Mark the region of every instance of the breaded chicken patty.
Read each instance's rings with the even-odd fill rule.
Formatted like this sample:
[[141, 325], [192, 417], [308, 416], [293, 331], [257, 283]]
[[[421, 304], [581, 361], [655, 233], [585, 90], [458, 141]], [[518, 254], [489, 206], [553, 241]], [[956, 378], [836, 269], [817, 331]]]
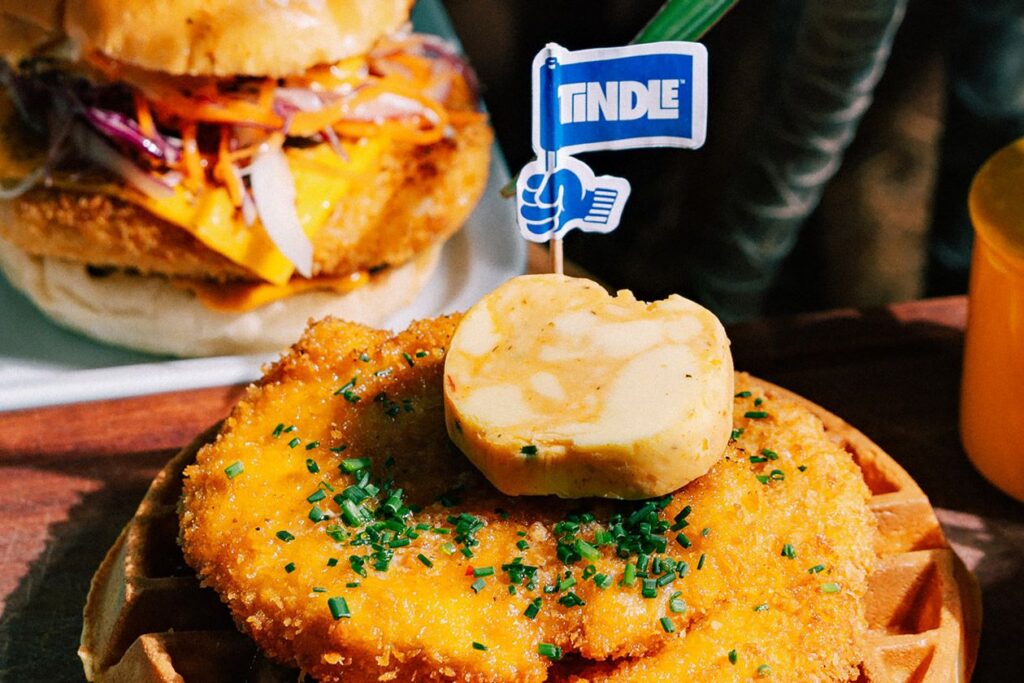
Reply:
[[[354, 190], [339, 202], [327, 223], [314, 237], [314, 275], [339, 276], [385, 266], [401, 265], [433, 244], [448, 238], [463, 224], [481, 194], [487, 178], [492, 132], [483, 117], [453, 126], [451, 136], [428, 146], [391, 142], [377, 164], [355, 182]], [[32, 255], [53, 257], [96, 266], [122, 268], [141, 273], [224, 281], [257, 279], [252, 272], [206, 246], [184, 229], [160, 218], [140, 206], [111, 195], [94, 192], [94, 183], [81, 192], [58, 177], [54, 187], [35, 188], [15, 200], [0, 202], [0, 237]]]
[[782, 681], [846, 681], [856, 677], [867, 575], [874, 563], [872, 524], [865, 504], [869, 494], [851, 457], [827, 438], [819, 421], [796, 404], [766, 395], [744, 375], [737, 376], [736, 428], [725, 456], [709, 473], [669, 497], [628, 503], [503, 496], [449, 443], [443, 418], [442, 373], [445, 354], [457, 317], [420, 322], [398, 336], [331, 319], [316, 324], [247, 394], [186, 473], [180, 520], [185, 558], [228, 605], [237, 623], [273, 659], [299, 667], [319, 680], [568, 680], [576, 675], [596, 680], [746, 680], [763, 674]]

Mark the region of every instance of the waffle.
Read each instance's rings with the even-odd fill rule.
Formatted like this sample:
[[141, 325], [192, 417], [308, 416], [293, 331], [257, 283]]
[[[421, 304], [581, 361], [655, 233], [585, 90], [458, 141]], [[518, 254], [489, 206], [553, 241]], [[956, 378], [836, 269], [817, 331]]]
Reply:
[[[177, 547], [178, 527], [176, 505], [182, 488], [182, 469], [194, 460], [197, 450], [215, 436], [219, 425], [208, 430], [173, 458], [153, 481], [134, 518], [125, 527], [94, 576], [84, 613], [84, 627], [79, 652], [88, 680], [117, 682], [298, 681], [299, 673], [269, 662], [259, 653], [253, 642], [234, 628], [227, 609], [212, 590], [202, 588]], [[865, 609], [869, 627], [859, 683], [969, 682], [976, 656], [981, 623], [978, 583], [950, 548], [926, 496], [909, 475], [873, 442], [831, 413], [779, 387], [757, 380], [769, 396], [796, 400], [821, 419], [828, 434], [854, 458], [872, 495], [869, 505], [879, 529], [875, 546], [880, 558], [869, 580]]]

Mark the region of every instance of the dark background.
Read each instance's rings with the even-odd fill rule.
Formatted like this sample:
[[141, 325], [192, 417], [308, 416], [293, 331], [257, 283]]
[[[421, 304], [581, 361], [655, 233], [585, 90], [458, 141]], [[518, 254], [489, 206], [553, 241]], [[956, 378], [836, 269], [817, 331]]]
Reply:
[[[944, 116], [945, 64], [953, 3], [931, 0], [912, 2], [896, 40], [892, 60], [839, 174], [835, 177], [782, 272], [767, 313], [783, 313], [846, 306], [869, 306], [924, 296], [925, 252]], [[594, 172], [625, 176], [634, 187], [619, 230], [607, 236], [572, 232], [565, 241], [566, 255], [613, 287], [627, 287], [648, 300], [674, 292], [687, 293], [687, 279], [681, 263], [716, 207], [722, 190], [746, 148], [757, 142], [748, 136], [774, 72], [789, 46], [780, 39], [780, 26], [801, 10], [799, 0], [748, 1], [739, 3], [704, 39], [710, 54], [710, 111], [707, 143], [701, 150], [641, 150], [585, 155]], [[571, 49], [627, 44], [661, 5], [661, 0], [510, 2], [503, 0], [444, 0], [465, 47], [479, 74], [496, 131], [513, 173], [530, 159], [530, 64], [535, 53], [549, 40]]]

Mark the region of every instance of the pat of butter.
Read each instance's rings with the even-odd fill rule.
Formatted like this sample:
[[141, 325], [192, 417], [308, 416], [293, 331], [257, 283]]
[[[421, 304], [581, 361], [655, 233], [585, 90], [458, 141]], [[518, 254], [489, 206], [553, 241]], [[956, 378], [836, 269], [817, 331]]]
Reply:
[[597, 496], [632, 499], [664, 495], [703, 475], [724, 452], [732, 426], [733, 371], [728, 339], [717, 317], [698, 305], [677, 295], [651, 304], [638, 301], [626, 290], [613, 297], [592, 281], [555, 275], [534, 275], [512, 279], [470, 308], [453, 337], [445, 365], [445, 407], [449, 436], [497, 488], [507, 494], [554, 494], [565, 497]]

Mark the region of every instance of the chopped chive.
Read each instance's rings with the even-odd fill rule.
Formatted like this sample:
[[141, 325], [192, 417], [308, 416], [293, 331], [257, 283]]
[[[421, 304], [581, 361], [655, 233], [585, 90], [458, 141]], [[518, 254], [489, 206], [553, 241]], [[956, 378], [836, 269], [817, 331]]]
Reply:
[[296, 447], [301, 443], [301, 441], [298, 437], [294, 437], [287, 444], [289, 447], [294, 449]]
[[486, 651], [488, 649], [487, 646], [481, 643], [474, 641], [472, 643], [473, 650], [474, 649], [482, 651]]
[[402, 355], [403, 359], [405, 360], [409, 367], [414, 367], [414, 362], [412, 356], [407, 352], [403, 352]]
[[357, 581], [353, 581], [351, 582], [347, 582], [346, 585], [347, 588], [356, 588], [360, 586], [361, 582]]
[[779, 458], [778, 454], [774, 451], [769, 449], [762, 449], [761, 454], [762, 455], [769, 460], [773, 461]]
[[574, 592], [570, 591], [566, 594], [558, 599], [559, 604], [569, 608], [580, 606], [584, 606], [586, 603]]
[[472, 558], [474, 555], [473, 551], [469, 548], [468, 547], [464, 547], [460, 549], [460, 551], [464, 556], [468, 558]]
[[671, 633], [675, 632], [675, 626], [671, 618], [667, 617], [663, 617], [659, 620], [663, 630], [667, 633]]
[[328, 559], [326, 563], [328, 567], [332, 567], [337, 566], [338, 562], [338, 559], [333, 557]]
[[742, 391], [735, 394], [735, 398], [748, 398], [753, 394], [749, 391]]
[[415, 357], [418, 358], [422, 358], [427, 356], [427, 352], [422, 350], [420, 350], [415, 353]]
[[622, 586], [631, 587], [635, 584], [636, 578], [636, 565], [632, 563], [627, 563], [624, 570], [624, 575], [622, 581]]
[[686, 561], [681, 560], [676, 564], [676, 569], [677, 573], [680, 578], [685, 578], [688, 572], [689, 566]]
[[310, 590], [314, 593], [323, 593], [327, 591], [326, 587], [315, 586]]
[[705, 563], [706, 558], [706, 554], [702, 553], [698, 561], [697, 568], [697, 570], [702, 570], [703, 567]]
[[327, 517], [326, 513], [322, 510], [316, 505], [313, 505], [308, 514], [309, 519], [315, 523], [317, 523], [321, 521]]
[[530, 619], [534, 619], [539, 612], [540, 608], [542, 604], [542, 599], [538, 597], [531, 601], [523, 615]]
[[332, 447], [328, 450], [335, 453], [339, 453], [343, 452], [348, 448], [348, 444], [342, 444], [336, 447]]
[[785, 479], [785, 472], [779, 469], [775, 469], [770, 472], [770, 476], [771, 480], [776, 481], [781, 481]]
[[326, 494], [324, 490], [319, 488], [311, 494], [306, 498], [307, 502], [311, 503], [315, 503], [320, 501], [326, 498]]
[[738, 662], [738, 654], [736, 649], [732, 649], [728, 654], [728, 659], [731, 664], [734, 665]]
[[538, 644], [537, 650], [539, 654], [553, 661], [558, 661], [562, 659], [563, 653], [562, 648], [552, 644], [542, 642]]
[[769, 611], [769, 606], [765, 602], [754, 607], [753, 610], [755, 612], [760, 612]]
[[594, 583], [599, 589], [604, 590], [608, 588], [612, 585], [613, 581], [612, 577], [608, 575], [599, 573], [594, 575], [593, 580]]
[[601, 554], [599, 550], [587, 542], [580, 539], [577, 539], [574, 544], [575, 551], [583, 558], [589, 561], [595, 561], [601, 557]]
[[687, 610], [687, 606], [684, 600], [680, 597], [681, 593], [676, 591], [670, 599], [669, 604], [669, 609], [674, 613], [683, 613]]
[[571, 576], [569, 576], [560, 580], [557, 585], [557, 589], [559, 592], [564, 591], [576, 585], [577, 582], [575, 578]]
[[658, 587], [662, 587], [674, 581], [678, 577], [674, 571], [671, 571], [666, 573], [661, 576], [656, 580], [656, 584]]
[[704, 527], [701, 532], [701, 536], [707, 538], [710, 534], [711, 531], [709, 527]]
[[789, 543], [784, 544], [780, 555], [790, 559], [795, 559], [796, 555], [795, 548]]
[[280, 423], [273, 429], [272, 436], [276, 438], [280, 436], [286, 426], [282, 423]]
[[744, 413], [744, 418], [755, 419], [763, 419], [768, 417], [768, 413], [765, 411], [748, 411]]
[[293, 562], [288, 562], [284, 567], [285, 572], [287, 573], [291, 573], [295, 571], [296, 567], [295, 563]]
[[[309, 472], [315, 474], [319, 472], [319, 467], [317, 463], [311, 458], [306, 460], [306, 467]], [[317, 444], [320, 442], [313, 442]], [[309, 446], [306, 447], [309, 449]]]
[[389, 547], [394, 548], [403, 547], [408, 546], [411, 542], [409, 538], [400, 538], [389, 541]]
[[752, 464], [757, 464], [767, 462], [767, 458], [759, 456], [749, 456], [749, 462]]
[[538, 451], [537, 445], [530, 444], [522, 447], [520, 450], [520, 454], [527, 456], [535, 456]]
[[224, 471], [229, 480], [234, 478], [240, 474], [244, 471], [244, 466], [241, 461], [237, 461], [226, 467]]
[[486, 585], [486, 584], [483, 578], [477, 578], [470, 586], [475, 593], [479, 593]]
[[767, 475], [757, 475], [756, 477], [757, 481], [763, 485], [767, 485], [770, 480], [769, 476]]
[[328, 607], [333, 618], [336, 620], [343, 618], [350, 618], [351, 616], [350, 610], [344, 597], [338, 596], [336, 597], [328, 598]]
[[346, 473], [353, 473], [368, 467], [371, 463], [371, 459], [368, 457], [363, 457], [361, 458], [348, 458], [343, 460], [341, 464], [341, 469]]
[[522, 540], [517, 541], [516, 545], [519, 550], [524, 551], [530, 547], [528, 541]]
[[421, 552], [418, 556], [419, 561], [423, 564], [428, 568], [433, 567], [433, 562], [423, 554]]
[[597, 572], [596, 565], [590, 564], [583, 570], [582, 575], [583, 580], [587, 580], [594, 576]]
[[826, 583], [821, 585], [821, 591], [825, 593], [837, 593], [841, 591], [839, 584], [835, 583]]
[[764, 401], [763, 402], [763, 398], [759, 397], [754, 400], [754, 404], [756, 408], [762, 405]]
[[[320, 441], [312, 441], [305, 446], [305, 450], [312, 450], [316, 448], [320, 445]], [[307, 468], [310, 461], [307, 459]], [[318, 467], [317, 470], [318, 472]]]
[[756, 672], [758, 677], [766, 677], [770, 676], [772, 672], [771, 667], [767, 664], [762, 664], [757, 668]]
[[809, 574], [813, 574], [821, 572], [826, 569], [825, 565], [819, 564], [809, 568], [808, 571]]
[[743, 433], [745, 429], [739, 428], [733, 429], [730, 436], [730, 440], [734, 441], [738, 439]]
[[684, 548], [691, 548], [692, 544], [691, 540], [687, 537], [685, 533], [681, 532], [674, 539]]
[[641, 594], [644, 599], [651, 599], [657, 597], [657, 585], [654, 579], [646, 578], [642, 580], [642, 587]]
[[800, 472], [804, 472], [807, 470], [807, 466], [805, 465], [800, 465], [799, 464], [798, 469]]
[[282, 541], [287, 543], [292, 541], [296, 538], [292, 534], [285, 530], [281, 530], [276, 533], [276, 537]]
[[473, 576], [478, 577], [482, 577], [493, 576], [495, 572], [493, 566], [487, 566], [485, 567], [479, 567], [473, 569]]
[[456, 546], [448, 541], [441, 546], [442, 551], [446, 554], [450, 556], [456, 552]]
[[296, 430], [297, 428], [293, 423], [283, 430], [283, 433], [290, 433]]

